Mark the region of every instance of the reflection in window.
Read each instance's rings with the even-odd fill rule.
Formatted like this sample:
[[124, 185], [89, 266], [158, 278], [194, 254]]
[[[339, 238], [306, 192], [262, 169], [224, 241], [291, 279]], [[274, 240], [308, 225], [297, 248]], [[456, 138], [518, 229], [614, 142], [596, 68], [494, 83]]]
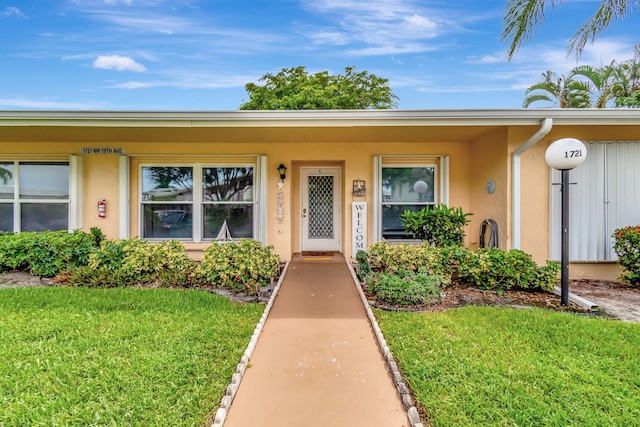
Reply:
[[219, 167], [215, 168], [203, 168], [203, 201], [232, 201], [253, 202], [253, 168], [245, 167]]
[[19, 170], [20, 179], [19, 184], [19, 195], [21, 199], [69, 199], [69, 167], [68, 163], [19, 163]]
[[13, 203], [0, 203], [0, 232], [14, 232], [13, 217]]
[[189, 239], [192, 235], [192, 205], [186, 204], [148, 204], [144, 206], [143, 221], [143, 237], [148, 238], [175, 239]]
[[39, 203], [21, 203], [21, 231], [32, 231], [30, 232], [68, 230], [68, 204], [64, 203], [51, 203], [47, 204]]
[[67, 162], [15, 162], [0, 162], [0, 231], [16, 232], [25, 231], [47, 231], [68, 230], [69, 224], [70, 168]]
[[169, 166], [142, 167], [142, 237], [147, 238], [174, 239], [191, 239], [193, 235], [192, 217], [193, 207], [193, 168], [189, 167]]
[[203, 238], [210, 239], [229, 237], [233, 239], [253, 237], [253, 205], [254, 169], [250, 167], [212, 167], [203, 169]]
[[223, 229], [225, 222], [230, 235], [233, 239], [246, 238], [253, 238], [253, 206], [249, 204], [206, 204], [204, 208], [203, 223], [204, 221], [204, 239], [216, 239]]
[[382, 237], [386, 239], [397, 240], [411, 239], [411, 236], [405, 233], [401, 215], [405, 210], [418, 211], [428, 206], [434, 206], [436, 197], [435, 172], [435, 166], [395, 166], [382, 168], [381, 192], [382, 208]]
[[[220, 235], [234, 239], [254, 237], [254, 191], [254, 167], [216, 167], [210, 166], [199, 168], [180, 166], [143, 166], [142, 171], [142, 237], [156, 239], [180, 239], [200, 241], [204, 239], [216, 239]], [[197, 219], [194, 223], [194, 215]]]
[[0, 199], [14, 199], [14, 163], [0, 163]]
[[143, 178], [142, 189], [142, 196], [143, 201], [189, 201], [193, 200], [193, 177], [192, 168], [188, 167], [144, 167], [142, 171]]

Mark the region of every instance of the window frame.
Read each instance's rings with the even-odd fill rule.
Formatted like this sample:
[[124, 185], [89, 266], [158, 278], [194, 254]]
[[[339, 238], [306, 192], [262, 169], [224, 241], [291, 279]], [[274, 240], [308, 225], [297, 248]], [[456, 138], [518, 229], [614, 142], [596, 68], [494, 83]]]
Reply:
[[[233, 162], [234, 163], [214, 162], [141, 162], [138, 166], [138, 225], [140, 238], [144, 240], [155, 241], [178, 240], [178, 241], [198, 243], [216, 241], [215, 237], [204, 237], [204, 211], [205, 205], [218, 205], [243, 204], [251, 206], [252, 212], [252, 239], [258, 239], [259, 230], [258, 223], [258, 200], [256, 193], [258, 178], [259, 165], [255, 163]], [[190, 168], [192, 172], [192, 199], [181, 201], [147, 201], [143, 200], [144, 169], [155, 167], [181, 167]], [[253, 196], [251, 201], [205, 201], [203, 195], [203, 171], [207, 168], [247, 168], [252, 169], [252, 176]], [[144, 206], [154, 204], [189, 204], [193, 207], [191, 214], [192, 218], [191, 237], [180, 238], [148, 237], [144, 237]], [[240, 239], [232, 237], [234, 241]]]
[[[0, 198], [0, 204], [12, 205], [13, 223], [11, 232], [17, 233], [23, 231], [23, 220], [22, 222], [23, 205], [32, 204], [54, 204], [58, 205], [62, 204], [66, 205], [67, 214], [66, 217], [66, 228], [58, 230], [71, 231], [74, 226], [72, 214], [73, 206], [74, 189], [73, 176], [74, 167], [72, 159], [0, 159], [0, 164], [13, 164], [12, 174], [13, 186], [13, 198]], [[66, 197], [56, 198], [49, 198], [25, 197], [20, 195], [21, 189], [20, 184], [21, 180], [20, 165], [65, 165], [67, 168], [67, 180]]]
[[[375, 214], [374, 243], [378, 241], [384, 240], [392, 242], [409, 242], [415, 240], [408, 236], [405, 238], [385, 238], [383, 226], [383, 205], [393, 205], [400, 206], [404, 205], [427, 206], [436, 206], [440, 201], [447, 185], [442, 182], [448, 178], [442, 175], [445, 169], [444, 163], [446, 156], [437, 156], [421, 155], [419, 156], [377, 156], [374, 162], [376, 163], [374, 180], [375, 184]], [[390, 168], [432, 168], [434, 169], [433, 196], [433, 202], [416, 202], [412, 203], [404, 202], [384, 202], [382, 183], [383, 183], [383, 169]], [[408, 161], [400, 161], [404, 159]]]

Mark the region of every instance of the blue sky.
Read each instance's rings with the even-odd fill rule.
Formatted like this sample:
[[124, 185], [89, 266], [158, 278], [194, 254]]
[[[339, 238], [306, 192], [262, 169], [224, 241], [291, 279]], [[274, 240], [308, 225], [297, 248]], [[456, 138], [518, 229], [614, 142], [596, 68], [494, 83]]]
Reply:
[[248, 98], [243, 85], [286, 67], [304, 66], [312, 73], [326, 70], [337, 75], [349, 65], [387, 79], [402, 109], [441, 109], [520, 108], [527, 87], [541, 80], [541, 74], [548, 69], [561, 74], [580, 64], [600, 65], [631, 58], [633, 45], [640, 42], [640, 12], [613, 23], [604, 35], [585, 51], [579, 63], [566, 52], [567, 41], [582, 22], [594, 12], [600, 0], [567, 0], [554, 10], [548, 9], [546, 20], [534, 36], [510, 62], [505, 59], [506, 44], [500, 42], [505, 0], [92, 0], [4, 0], [0, 2], [0, 65], [4, 82], [0, 90], [0, 109], [9, 110], [236, 110]]

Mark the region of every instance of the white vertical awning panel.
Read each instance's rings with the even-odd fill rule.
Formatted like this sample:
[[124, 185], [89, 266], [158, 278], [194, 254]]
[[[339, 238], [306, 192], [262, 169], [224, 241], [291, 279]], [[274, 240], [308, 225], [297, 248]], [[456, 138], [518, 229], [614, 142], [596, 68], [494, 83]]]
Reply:
[[617, 142], [608, 144], [607, 165], [610, 178], [607, 186], [608, 196], [608, 221], [604, 236], [609, 260], [614, 260], [618, 258], [613, 248], [614, 241], [613, 234], [617, 228], [640, 224], [640, 142]]
[[[569, 224], [570, 246], [570, 260], [588, 262], [615, 261], [617, 257], [613, 248], [615, 229], [631, 225], [640, 224], [640, 142], [591, 142], [587, 144], [588, 154], [585, 162], [570, 173], [570, 181], [577, 185], [570, 185], [570, 220]], [[560, 187], [554, 184], [551, 189], [551, 258], [559, 261], [561, 253], [561, 200]], [[552, 175], [552, 183], [560, 183], [561, 172], [553, 170]]]
[[569, 188], [571, 193], [570, 246], [570, 261], [599, 261], [605, 259], [605, 252], [602, 243], [602, 237], [605, 225], [605, 186], [606, 170], [604, 160], [606, 153], [606, 143], [587, 143], [587, 158], [585, 162], [573, 171], [571, 182], [577, 182]]
[[[570, 182], [569, 213], [569, 257], [571, 261], [595, 261], [604, 259], [604, 249], [599, 243], [604, 232], [604, 178], [605, 174], [604, 161], [605, 143], [590, 143], [587, 148], [588, 152], [585, 162], [570, 172], [569, 177]], [[552, 173], [551, 200], [551, 239], [552, 243], [551, 256], [552, 260], [560, 260], [561, 256], [561, 172], [554, 169]]]

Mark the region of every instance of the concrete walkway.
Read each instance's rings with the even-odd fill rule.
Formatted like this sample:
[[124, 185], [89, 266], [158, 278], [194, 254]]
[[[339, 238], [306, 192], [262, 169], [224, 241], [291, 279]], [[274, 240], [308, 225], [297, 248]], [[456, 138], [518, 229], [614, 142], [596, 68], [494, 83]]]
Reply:
[[270, 426], [286, 427], [341, 426], [398, 427], [410, 424], [381, 352], [349, 270], [342, 255], [326, 258], [297, 256], [291, 263], [261, 334], [224, 423], [225, 427]]

